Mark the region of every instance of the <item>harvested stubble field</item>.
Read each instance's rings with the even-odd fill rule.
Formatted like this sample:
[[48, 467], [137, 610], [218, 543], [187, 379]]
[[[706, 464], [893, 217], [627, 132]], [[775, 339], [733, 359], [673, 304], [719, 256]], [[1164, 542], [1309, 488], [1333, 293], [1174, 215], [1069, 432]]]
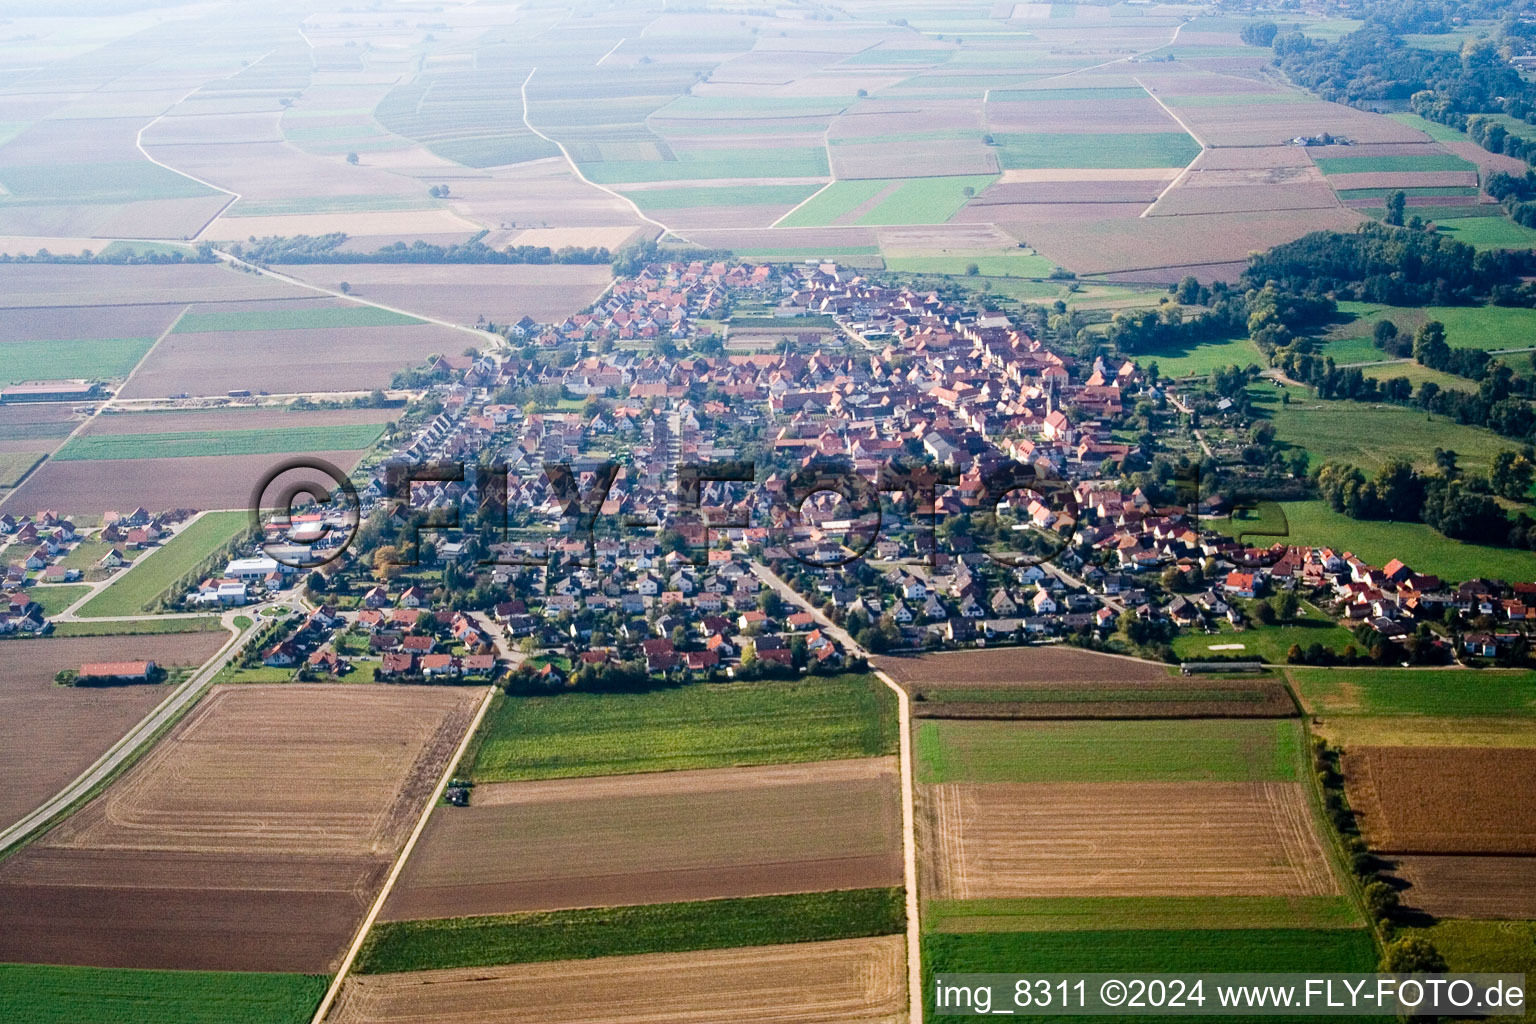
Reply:
[[875, 657], [872, 664], [909, 690], [929, 684], [980, 684], [1116, 682], [1138, 681], [1170, 683], [1169, 669], [1164, 665], [1061, 646], [981, 649], [907, 657]]
[[42, 840], [0, 865], [0, 960], [171, 969], [326, 972], [334, 965], [474, 712], [478, 692], [451, 688], [297, 685], [280, 687], [215, 688], [160, 744], [95, 800]]
[[444, 1024], [641, 1024], [663, 1020], [675, 1024], [895, 1024], [905, 1021], [904, 940], [899, 935], [872, 938], [684, 953], [665, 953], [530, 965], [355, 976], [349, 979], [331, 1018], [341, 1024], [374, 1024], [427, 1019]]
[[1282, 682], [1252, 678], [1225, 680], [1165, 680], [1161, 682], [1087, 682], [1063, 686], [1038, 683], [995, 684], [990, 686], [959, 683], [928, 684], [913, 689], [913, 714], [919, 718], [1025, 719], [1098, 718], [1106, 719], [1294, 717], [1298, 710]]
[[168, 667], [202, 664], [220, 648], [229, 634], [222, 631], [150, 636], [57, 638], [6, 640], [0, 649], [8, 667], [0, 676], [0, 778], [7, 780], [0, 792], [0, 826], [12, 824], [87, 768], [135, 723], [169, 694], [159, 686], [61, 687], [52, 681], [61, 669], [78, 670], [82, 663], [111, 660], [153, 660]]
[[439, 808], [385, 908], [384, 919], [433, 918], [896, 885], [902, 880], [895, 764], [887, 758], [773, 767], [710, 770], [478, 786], [470, 808]]
[[1362, 833], [1373, 849], [1391, 853], [1440, 854], [1536, 854], [1536, 804], [1530, 797], [1536, 789], [1536, 749], [1510, 747], [1360, 747], [1345, 751], [1342, 767], [1350, 802], [1357, 816]]
[[1437, 917], [1528, 920], [1536, 917], [1536, 858], [1492, 856], [1413, 856], [1393, 857], [1391, 870], [1410, 886], [1400, 894], [1405, 905]]
[[924, 787], [922, 804], [925, 892], [939, 899], [1014, 898], [1056, 896], [1229, 896], [1246, 895], [1311, 896], [1335, 894], [1339, 888], [1316, 830], [1304, 789], [1300, 783], [1094, 783], [1036, 784], [994, 783]]

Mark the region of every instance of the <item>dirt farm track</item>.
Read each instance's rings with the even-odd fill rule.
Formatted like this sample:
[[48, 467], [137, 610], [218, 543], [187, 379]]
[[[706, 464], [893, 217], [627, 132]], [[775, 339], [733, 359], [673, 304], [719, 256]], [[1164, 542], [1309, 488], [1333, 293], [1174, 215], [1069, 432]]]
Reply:
[[577, 961], [350, 977], [330, 1018], [336, 1024], [664, 1024], [901, 1024], [906, 1018], [903, 936], [673, 954], [651, 954]]
[[125, 967], [318, 972], [332, 970], [474, 713], [478, 691], [443, 687], [297, 685], [218, 687], [139, 763], [62, 826], [0, 866], [0, 960]]

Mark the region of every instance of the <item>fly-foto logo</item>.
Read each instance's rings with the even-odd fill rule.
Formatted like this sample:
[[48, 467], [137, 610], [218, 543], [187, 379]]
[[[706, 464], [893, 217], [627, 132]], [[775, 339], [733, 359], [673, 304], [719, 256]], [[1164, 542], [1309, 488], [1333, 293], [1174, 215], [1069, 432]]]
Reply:
[[[1014, 533], [1029, 542], [1027, 550], [994, 543], [981, 552], [996, 564], [1016, 569], [1051, 562], [1077, 545], [1099, 514], [1074, 484], [1047, 466], [1003, 460], [984, 473], [964, 477], [949, 466], [927, 462], [883, 464], [873, 473], [856, 470], [844, 460], [816, 459], [783, 476], [760, 482], [758, 466], [744, 459], [682, 464], [677, 468], [675, 499], [667, 508], [667, 520], [686, 519], [699, 525], [690, 556], [696, 565], [705, 565], [712, 532], [762, 527], [765, 544], [812, 568], [838, 568], [868, 557], [887, 528], [886, 497], [900, 500], [909, 515], [903, 529], [911, 534], [912, 548], [930, 565], [942, 535], [941, 523], [956, 516], [993, 515], [1006, 506]], [[337, 467], [320, 459], [301, 457], [282, 462], [265, 476], [251, 497], [253, 525], [262, 531], [264, 553], [293, 568], [313, 568], [338, 558], [355, 541], [362, 510], [357, 489]], [[545, 566], [548, 558], [514, 552], [510, 528], [509, 469], [505, 464], [391, 461], [382, 467], [382, 508], [400, 521], [394, 565], [416, 565], [423, 532], [468, 529], [459, 501], [422, 509], [413, 504], [414, 485], [462, 485], [475, 496], [474, 529], [490, 531], [492, 555], [478, 564]], [[546, 503], [557, 510], [563, 533], [585, 543], [591, 561], [600, 526], [610, 536], [663, 529], [662, 520], [625, 513], [605, 514], [622, 466], [609, 459], [578, 471], [568, 463], [544, 463], [542, 473]], [[757, 524], [739, 516], [711, 521], [704, 501], [710, 485], [753, 485]], [[806, 514], [808, 503], [827, 495], [842, 503], [841, 540], [806, 546], [806, 535], [832, 532]], [[1202, 498], [1198, 466], [1182, 467], [1169, 482], [1177, 511], [1195, 518]]]

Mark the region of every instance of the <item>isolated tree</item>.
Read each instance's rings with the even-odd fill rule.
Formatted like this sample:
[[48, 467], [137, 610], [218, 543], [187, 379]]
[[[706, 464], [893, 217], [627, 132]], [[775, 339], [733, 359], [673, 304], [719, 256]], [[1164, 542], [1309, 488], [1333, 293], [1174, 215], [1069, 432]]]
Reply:
[[350, 165], [357, 165], [359, 162], [359, 155], [355, 152], [348, 152], [346, 155], [346, 162]]
[[1398, 908], [1399, 900], [1397, 892], [1387, 883], [1380, 881], [1373, 881], [1364, 887], [1362, 895], [1366, 908], [1373, 918], [1378, 920], [1388, 918]]
[[1397, 189], [1389, 195], [1386, 202], [1386, 223], [1395, 226], [1403, 226], [1405, 213], [1406, 195], [1403, 190]]
[[980, 269], [978, 263], [968, 263], [965, 269], [966, 276], [978, 276]]
[[339, 290], [345, 295], [350, 294], [351, 290], [351, 286], [349, 282], [343, 281], [339, 285]]
[[1438, 973], [1446, 970], [1446, 963], [1443, 956], [1429, 940], [1419, 936], [1406, 936], [1387, 944], [1380, 966], [1381, 971], [1389, 973]]
[[963, 196], [967, 198], [972, 198], [975, 194], [975, 188], [971, 186], [964, 186], [961, 191]]

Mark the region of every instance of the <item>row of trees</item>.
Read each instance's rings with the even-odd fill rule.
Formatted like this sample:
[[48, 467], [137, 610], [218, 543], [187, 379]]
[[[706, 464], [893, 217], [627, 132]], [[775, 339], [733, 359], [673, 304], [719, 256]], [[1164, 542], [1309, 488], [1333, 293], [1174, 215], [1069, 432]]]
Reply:
[[1493, 468], [1497, 477], [1463, 476], [1454, 468], [1454, 458], [1437, 473], [1420, 473], [1404, 458], [1391, 458], [1372, 476], [1347, 463], [1329, 462], [1316, 474], [1320, 496], [1336, 511], [1357, 519], [1423, 522], [1446, 536], [1460, 540], [1487, 543], [1507, 542], [1527, 548], [1536, 538], [1536, 522], [1522, 512], [1511, 521], [1494, 494], [1523, 499], [1530, 488], [1536, 455], [1530, 451], [1501, 453]]
[[484, 243], [485, 231], [462, 243], [439, 245], [418, 239], [410, 244], [395, 242], [367, 253], [341, 249], [349, 237], [344, 233], [336, 232], [318, 236], [274, 236], [231, 245], [230, 253], [252, 262], [264, 264], [326, 264], [349, 263], [385, 264], [497, 264], [501, 265], [604, 264], [613, 262], [613, 256], [606, 247], [564, 247], [557, 250], [546, 246], [512, 246], [496, 249]]

